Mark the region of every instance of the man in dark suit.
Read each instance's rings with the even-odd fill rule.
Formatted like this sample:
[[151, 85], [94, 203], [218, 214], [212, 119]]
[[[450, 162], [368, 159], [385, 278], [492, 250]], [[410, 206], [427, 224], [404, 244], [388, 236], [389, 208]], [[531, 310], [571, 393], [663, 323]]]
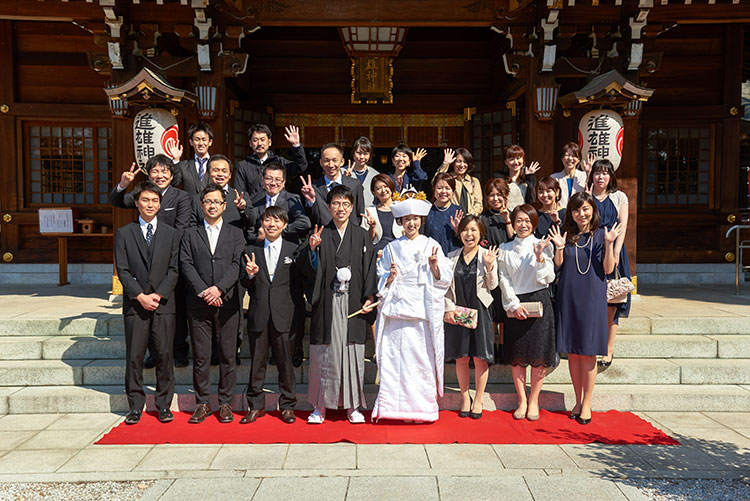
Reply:
[[361, 217], [364, 212], [364, 193], [362, 185], [357, 179], [342, 175], [341, 170], [344, 163], [344, 153], [342, 147], [335, 143], [328, 143], [321, 148], [320, 164], [324, 172], [324, 176], [312, 182], [309, 175], [307, 181], [303, 180], [302, 192], [312, 224], [324, 226], [329, 224], [332, 220], [331, 213], [326, 203], [328, 193], [335, 186], [342, 185], [347, 186], [353, 193], [353, 209], [349, 217], [352, 223], [359, 226], [361, 221]]
[[[224, 195], [227, 202], [222, 217], [223, 221], [240, 229], [246, 234], [249, 227], [255, 223], [253, 210], [247, 210], [248, 204], [248, 195], [240, 193], [235, 189], [230, 188], [229, 184], [232, 174], [232, 164], [226, 156], [219, 154], [211, 156], [207, 162], [208, 174], [208, 183], [213, 183], [219, 186]], [[201, 200], [202, 192], [193, 198], [193, 226], [201, 226], [204, 221], [204, 208]]]
[[285, 188], [286, 182], [286, 169], [280, 163], [267, 163], [263, 169], [263, 191], [257, 193], [251, 197], [250, 204], [255, 213], [254, 219], [256, 224], [248, 231], [248, 243], [263, 242], [265, 237], [260, 216], [267, 207], [274, 206], [280, 207], [287, 212], [288, 223], [282, 235], [283, 238], [297, 244], [306, 236], [311, 227], [310, 220], [306, 214], [299, 196], [288, 192]]
[[241, 192], [251, 195], [263, 191], [263, 166], [269, 163], [278, 163], [284, 166], [291, 179], [295, 179], [307, 169], [308, 165], [304, 149], [301, 144], [299, 131], [298, 127], [291, 125], [285, 128], [285, 138], [292, 146], [292, 152], [293, 160], [288, 160], [273, 153], [270, 149], [272, 142], [272, 131], [266, 124], [255, 124], [248, 129], [248, 137], [251, 154], [237, 164], [237, 170], [234, 183], [234, 188]]
[[[154, 182], [161, 191], [161, 205], [157, 216], [160, 222], [181, 230], [191, 225], [192, 215], [192, 201], [190, 196], [185, 192], [171, 185], [174, 177], [175, 165], [171, 158], [161, 153], [150, 158], [145, 166], [150, 181]], [[188, 365], [187, 359], [189, 346], [187, 341], [188, 331], [187, 332], [184, 284], [181, 279], [175, 288], [176, 308], [176, 317], [174, 339], [174, 362], [176, 367], [184, 367]], [[120, 182], [115, 186], [110, 195], [110, 204], [116, 207], [127, 209], [137, 208], [133, 194], [125, 192], [138, 173], [137, 167], [134, 162], [130, 169], [123, 172]], [[150, 345], [148, 349], [149, 354], [144, 363], [145, 368], [154, 368], [156, 358], [152, 355], [153, 349]]]
[[265, 414], [265, 395], [263, 391], [269, 346], [272, 350], [278, 369], [278, 377], [280, 392], [279, 404], [282, 420], [287, 423], [295, 422], [294, 408], [296, 404], [295, 374], [292, 362], [293, 348], [290, 332], [294, 317], [289, 313], [296, 308], [295, 298], [299, 296], [300, 285], [296, 279], [293, 256], [298, 246], [281, 238], [288, 221], [287, 213], [282, 207], [270, 206], [260, 215], [265, 237], [264, 241], [246, 246], [245, 268], [241, 279], [250, 296], [247, 320], [247, 326], [252, 362], [247, 394], [249, 412], [241, 420], [242, 424], [251, 423]]
[[172, 184], [175, 186], [182, 186], [182, 189], [192, 196], [200, 193], [207, 180], [208, 168], [207, 164], [210, 157], [209, 150], [212, 145], [214, 135], [209, 125], [203, 122], [190, 125], [188, 132], [189, 142], [195, 154], [192, 158], [180, 161], [177, 166]]
[[237, 335], [240, 317], [241, 299], [237, 291], [237, 287], [245, 241], [241, 230], [223, 221], [224, 208], [227, 204], [225, 191], [218, 184], [210, 183], [201, 193], [203, 212], [202, 225], [185, 230], [180, 249], [180, 269], [188, 285], [188, 320], [190, 325], [193, 354], [193, 380], [196, 394], [197, 408], [188, 423], [200, 423], [211, 413], [210, 400], [210, 376], [211, 340], [213, 333], [217, 336], [220, 371], [219, 390], [219, 422], [226, 423], [233, 421], [231, 404], [233, 399], [236, 380]]
[[135, 424], [139, 422], [145, 403], [145, 394], [143, 388], [143, 358], [150, 339], [155, 349], [157, 383], [156, 390], [156, 403], [161, 423], [174, 420], [170, 408], [174, 392], [174, 370], [172, 364], [172, 350], [175, 316], [174, 290], [178, 277], [179, 231], [160, 221], [157, 215], [160, 209], [161, 189], [151, 181], [145, 181], [134, 190], [133, 197], [140, 215], [138, 220], [117, 230], [115, 242], [115, 265], [124, 290], [123, 307], [126, 347], [126, 368], [125, 385], [130, 410], [125, 420], [126, 424]]

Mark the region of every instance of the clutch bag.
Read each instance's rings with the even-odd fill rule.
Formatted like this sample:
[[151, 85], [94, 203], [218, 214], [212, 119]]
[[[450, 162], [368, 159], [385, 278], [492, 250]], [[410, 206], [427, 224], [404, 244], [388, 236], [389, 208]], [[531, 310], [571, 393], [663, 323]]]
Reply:
[[519, 306], [525, 308], [528, 313], [527, 318], [539, 318], [543, 316], [543, 303], [539, 301], [535, 302], [521, 302]]
[[476, 329], [478, 324], [478, 310], [466, 307], [456, 306], [454, 310], [453, 321], [450, 321], [451, 324], [471, 329]]
[[610, 304], [626, 303], [628, 294], [634, 291], [636, 287], [632, 284], [631, 280], [626, 277], [620, 277], [618, 272], [616, 273], [615, 278], [607, 280], [607, 303]]

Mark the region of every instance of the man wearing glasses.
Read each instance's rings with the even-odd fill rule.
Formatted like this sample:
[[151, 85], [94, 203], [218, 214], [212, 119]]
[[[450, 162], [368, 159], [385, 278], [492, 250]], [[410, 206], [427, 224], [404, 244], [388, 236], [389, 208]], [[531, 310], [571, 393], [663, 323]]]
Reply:
[[221, 185], [212, 182], [201, 191], [200, 200], [203, 216], [200, 224], [185, 231], [180, 248], [180, 270], [188, 285], [188, 321], [190, 326], [193, 356], [193, 377], [197, 407], [188, 423], [200, 423], [211, 414], [210, 399], [210, 364], [212, 335], [216, 334], [220, 372], [219, 387], [219, 422], [226, 423], [233, 421], [232, 407], [236, 380], [237, 335], [240, 319], [241, 298], [237, 288], [245, 242], [244, 235], [240, 229], [226, 222], [223, 218], [227, 205], [226, 192]]

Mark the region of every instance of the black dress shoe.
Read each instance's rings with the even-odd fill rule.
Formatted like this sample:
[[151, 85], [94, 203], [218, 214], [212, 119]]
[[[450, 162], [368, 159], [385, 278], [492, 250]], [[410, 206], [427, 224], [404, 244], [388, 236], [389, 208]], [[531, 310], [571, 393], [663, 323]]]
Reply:
[[461, 410], [460, 412], [459, 410], [458, 417], [461, 418], [466, 418], [471, 416], [471, 409], [473, 405], [473, 400], [470, 396], [470, 409], [466, 411]]
[[154, 368], [156, 364], [156, 360], [153, 356], [149, 355], [144, 361], [144, 368], [146, 369], [150, 369]]
[[304, 356], [302, 348], [301, 347], [297, 349], [296, 349], [292, 358], [292, 361], [293, 367], [297, 368], [301, 366], [303, 362]]
[[268, 360], [268, 364], [270, 365], [274, 365], [275, 367], [276, 363], [275, 356], [273, 355], [271, 355]]
[[229, 423], [233, 421], [233, 413], [230, 404], [221, 404], [219, 411], [219, 416], [218, 420], [222, 423]]
[[482, 417], [482, 412], [474, 413], [476, 412], [471, 411], [469, 415], [470, 418], [476, 420], [481, 419]]
[[236, 357], [236, 366], [240, 366], [241, 364], [241, 358], [239, 354], [237, 354]]
[[240, 420], [240, 424], [246, 424], [255, 422], [258, 418], [263, 417], [266, 413], [264, 409], [252, 409]]
[[174, 420], [174, 416], [172, 412], [168, 409], [160, 409], [159, 412], [158, 418], [160, 422], [165, 423], [170, 422]]
[[606, 361], [602, 359], [599, 360], [598, 363], [599, 366], [606, 369], [606, 368], [610, 367], [613, 361], [614, 355], [613, 355], [611, 359], [608, 361]]
[[187, 367], [189, 364], [188, 359], [185, 357], [181, 357], [179, 358], [175, 358], [174, 363], [175, 367]]
[[187, 423], [194, 424], [203, 422], [211, 413], [211, 407], [207, 404], [199, 404], [191, 417]]
[[590, 423], [592, 421], [592, 417], [587, 418], [585, 419], [580, 417], [580, 415], [576, 417], [576, 422], [582, 425], [586, 425]]
[[130, 425], [136, 424], [140, 422], [142, 412], [140, 411], [131, 410], [126, 416], [125, 420], [125, 424]]
[[285, 409], [281, 411], [281, 417], [282, 421], [288, 424], [294, 423], [296, 421], [296, 417], [293, 409]]
[[568, 417], [570, 418], [568, 419], [576, 420], [579, 418], [580, 414], [581, 413], [577, 413], [571, 412]]

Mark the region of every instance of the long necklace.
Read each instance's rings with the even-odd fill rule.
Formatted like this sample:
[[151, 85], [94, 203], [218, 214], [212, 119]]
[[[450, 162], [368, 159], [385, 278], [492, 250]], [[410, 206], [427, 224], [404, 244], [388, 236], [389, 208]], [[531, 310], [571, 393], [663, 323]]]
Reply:
[[[583, 275], [587, 274], [590, 269], [592, 260], [593, 250], [593, 233], [591, 233], [587, 243], [581, 246], [578, 242], [575, 242], [575, 248], [576, 246], [575, 254], [577, 270], [579, 274]], [[581, 271], [579, 263], [579, 256], [578, 249], [581, 248], [585, 249], [588, 244], [589, 248], [589, 258], [587, 267], [585, 271]]]

